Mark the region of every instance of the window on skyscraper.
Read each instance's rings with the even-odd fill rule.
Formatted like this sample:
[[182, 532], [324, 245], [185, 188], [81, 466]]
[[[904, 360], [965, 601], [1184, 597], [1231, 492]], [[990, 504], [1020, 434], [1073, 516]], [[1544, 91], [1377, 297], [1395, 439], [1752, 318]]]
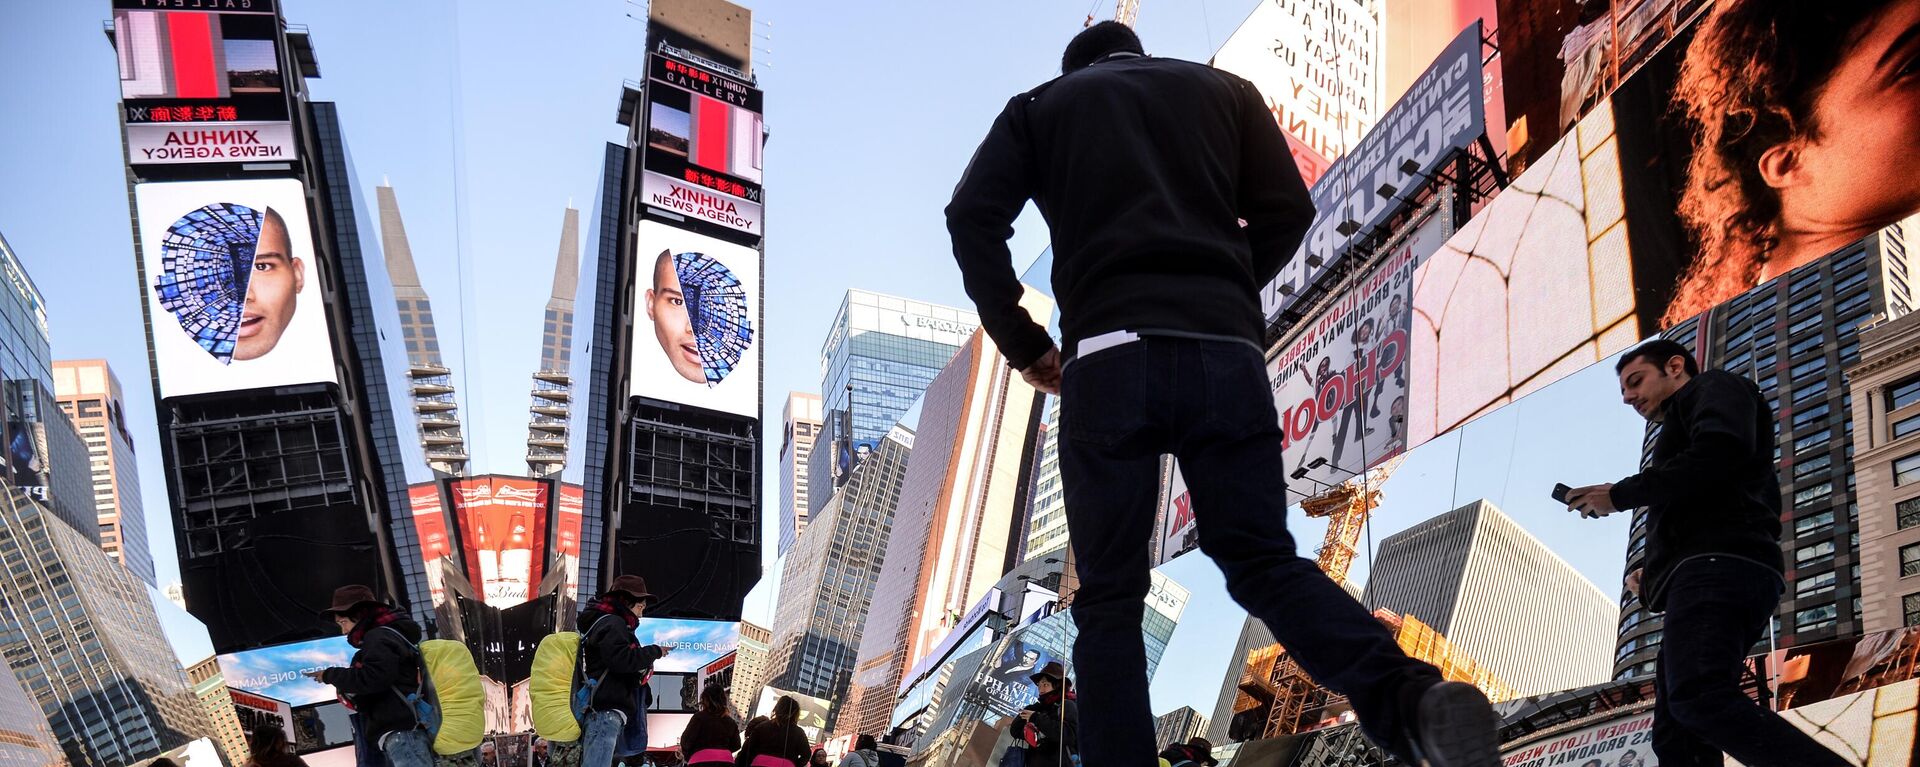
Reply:
[[1920, 376], [1892, 386], [1888, 394], [1888, 410], [1897, 410], [1920, 402]]
[[1903, 617], [1903, 626], [1920, 626], [1920, 593], [1906, 595], [1902, 596]]
[[1920, 453], [1915, 453], [1895, 460], [1893, 464], [1894, 483], [1900, 485], [1920, 481]]
[[1900, 547], [1899, 554], [1902, 578], [1920, 575], [1920, 544], [1912, 544]]

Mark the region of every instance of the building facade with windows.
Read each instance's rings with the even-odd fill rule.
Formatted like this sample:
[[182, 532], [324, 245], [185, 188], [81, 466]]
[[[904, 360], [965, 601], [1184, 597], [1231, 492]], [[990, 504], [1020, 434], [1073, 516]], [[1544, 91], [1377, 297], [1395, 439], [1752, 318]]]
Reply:
[[248, 744], [248, 733], [242, 728], [231, 693], [225, 682], [224, 675], [218, 663], [218, 655], [209, 657], [185, 669], [188, 680], [208, 720], [215, 743], [232, 764], [243, 765], [250, 761], [251, 754]]
[[[1907, 226], [1896, 225], [1756, 288], [1662, 334], [1692, 349], [1703, 368], [1718, 368], [1756, 381], [1776, 416], [1774, 448], [1782, 491], [1783, 524], [1782, 543], [1787, 583], [1774, 628], [1774, 640], [1781, 649], [1864, 633], [1860, 507], [1857, 502], [1855, 401], [1845, 371], [1862, 361], [1861, 326], [1877, 316], [1899, 318], [1913, 306]], [[1653, 674], [1664, 621], [1637, 600], [1626, 600], [1621, 609], [1614, 672], [1617, 680]], [[1636, 510], [1630, 529], [1626, 573], [1645, 565], [1646, 511]], [[1643, 461], [1649, 457], [1660, 426], [1650, 423], [1643, 445]]]
[[820, 391], [823, 426], [814, 451], [809, 455], [808, 512], [820, 510], [850, 473], [862, 446], [873, 447], [912, 408], [935, 378], [979, 327], [979, 316], [972, 311], [859, 290], [848, 291], [821, 348], [822, 383]]
[[1846, 370], [1853, 399], [1855, 495], [1859, 511], [1862, 614], [1863, 631], [1869, 633], [1920, 624], [1920, 313], [1911, 313], [1899, 319], [1883, 321], [1862, 329], [1860, 361]]
[[740, 641], [730, 693], [730, 703], [737, 718], [744, 721], [754, 715], [754, 708], [767, 681], [766, 671], [771, 647], [771, 630], [748, 621], [742, 621], [740, 625]]
[[822, 426], [821, 398], [815, 394], [790, 391], [783, 414], [784, 434], [780, 454], [780, 521], [778, 553], [783, 556], [791, 549], [798, 535], [806, 526], [811, 508], [809, 502], [809, 460]]
[[54, 361], [52, 369], [56, 395], [60, 408], [72, 421], [86, 447], [90, 463], [94, 507], [98, 516], [100, 542], [102, 549], [150, 586], [156, 586], [155, 566], [148, 542], [133, 441], [127, 426], [120, 381], [104, 359]]
[[1208, 718], [1191, 707], [1184, 706], [1156, 717], [1156, 749], [1163, 750], [1173, 743], [1185, 743], [1196, 737], [1204, 737], [1209, 723]]

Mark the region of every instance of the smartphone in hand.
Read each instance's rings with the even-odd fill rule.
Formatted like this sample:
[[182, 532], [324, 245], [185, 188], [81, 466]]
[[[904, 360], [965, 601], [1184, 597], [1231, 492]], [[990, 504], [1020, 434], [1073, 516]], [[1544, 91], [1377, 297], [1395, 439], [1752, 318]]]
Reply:
[[1564, 505], [1570, 505], [1569, 500], [1569, 495], [1572, 488], [1563, 483], [1558, 483], [1553, 489], [1551, 495], [1552, 499]]

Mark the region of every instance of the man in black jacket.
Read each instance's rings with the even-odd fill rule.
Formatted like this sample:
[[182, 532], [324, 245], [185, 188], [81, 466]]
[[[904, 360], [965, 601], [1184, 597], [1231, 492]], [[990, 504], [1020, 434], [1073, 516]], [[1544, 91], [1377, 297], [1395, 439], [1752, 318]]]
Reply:
[[[1062, 398], [1059, 458], [1080, 586], [1071, 609], [1079, 628], [1074, 655], [1087, 716], [1081, 720], [1084, 763], [1101, 767], [1147, 767], [1156, 764], [1141, 625], [1149, 581], [1148, 543], [1155, 519], [1160, 455], [1176, 454], [1192, 491], [1201, 548], [1223, 568], [1231, 595], [1266, 624], [1319, 682], [1349, 697], [1369, 735], [1410, 764], [1424, 757], [1439, 767], [1497, 766], [1496, 719], [1484, 696], [1467, 684], [1443, 683], [1437, 669], [1404, 655], [1384, 627], [1298, 551], [1287, 531], [1282, 439], [1263, 358], [1264, 319], [1258, 294], [1298, 247], [1315, 213], [1282, 135], [1257, 89], [1241, 78], [1193, 62], [1148, 58], [1127, 26], [1104, 22], [1081, 33], [1066, 49], [1061, 77], [1011, 99], [975, 155], [946, 210], [957, 262], [986, 331], [1029, 384]], [[1052, 283], [1060, 307], [1065, 354], [1019, 304], [1022, 293], [1006, 242], [1013, 221], [1031, 198], [1050, 226], [1054, 255]]]
[[422, 637], [420, 627], [398, 610], [377, 598], [369, 587], [349, 584], [335, 590], [332, 603], [323, 613], [335, 621], [356, 651], [349, 667], [334, 667], [306, 673], [311, 678], [330, 686], [350, 701], [360, 720], [366, 744], [385, 756], [385, 762], [393, 767], [428, 767], [432, 764], [431, 739], [406, 697], [419, 691], [422, 669], [418, 643]]
[[629, 756], [645, 750], [646, 683], [655, 661], [668, 654], [671, 649], [660, 645], [640, 646], [635, 633], [641, 615], [654, 598], [639, 575], [619, 575], [599, 598], [587, 604], [579, 617], [581, 676], [575, 684], [594, 687], [589, 710], [582, 723], [581, 748], [583, 765], [610, 765], [615, 757]]
[[1781, 495], [1774, 460], [1774, 416], [1756, 383], [1721, 370], [1700, 371], [1691, 353], [1678, 342], [1658, 338], [1625, 353], [1616, 365], [1624, 401], [1659, 429], [1649, 464], [1639, 473], [1614, 483], [1575, 488], [1568, 496], [1569, 506], [1587, 516], [1606, 516], [1622, 509], [1647, 508], [1648, 528], [1645, 566], [1626, 575], [1626, 586], [1653, 610], [1666, 612], [1658, 664], [1652, 746], [1661, 766], [1721, 765], [1724, 753], [1751, 767], [1837, 767], [1848, 763], [1742, 693], [1737, 686], [1742, 662], [1766, 630], [1784, 589], [1780, 536]]

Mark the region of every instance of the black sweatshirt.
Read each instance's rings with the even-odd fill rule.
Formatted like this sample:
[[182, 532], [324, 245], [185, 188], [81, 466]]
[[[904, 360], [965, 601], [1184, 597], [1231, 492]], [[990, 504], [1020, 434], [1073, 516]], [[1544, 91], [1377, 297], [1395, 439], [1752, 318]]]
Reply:
[[1235, 75], [1186, 61], [1117, 54], [1013, 98], [994, 123], [963, 176], [945, 213], [965, 288], [978, 307], [983, 326], [1015, 369], [1027, 368], [1053, 345], [1043, 326], [1017, 304], [1022, 293], [1007, 244], [1014, 220], [1032, 198], [1050, 227], [1054, 256], [1052, 281], [1067, 349], [1085, 338], [1116, 330], [1167, 330], [1244, 338], [1261, 346], [1265, 328], [1258, 292], [1294, 254], [1314, 217], [1314, 209], [1282, 134], [1256, 87]]
[[1615, 483], [1609, 499], [1620, 509], [1646, 507], [1649, 514], [1646, 558], [1641, 589], [1649, 608], [1663, 610], [1666, 581], [1681, 562], [1705, 555], [1725, 555], [1749, 560], [1780, 573], [1785, 571], [1780, 548], [1781, 491], [1774, 460], [1774, 416], [1756, 383], [1722, 370], [1707, 370], [1692, 378], [1663, 403], [1664, 419], [1648, 465], [1638, 474]]

